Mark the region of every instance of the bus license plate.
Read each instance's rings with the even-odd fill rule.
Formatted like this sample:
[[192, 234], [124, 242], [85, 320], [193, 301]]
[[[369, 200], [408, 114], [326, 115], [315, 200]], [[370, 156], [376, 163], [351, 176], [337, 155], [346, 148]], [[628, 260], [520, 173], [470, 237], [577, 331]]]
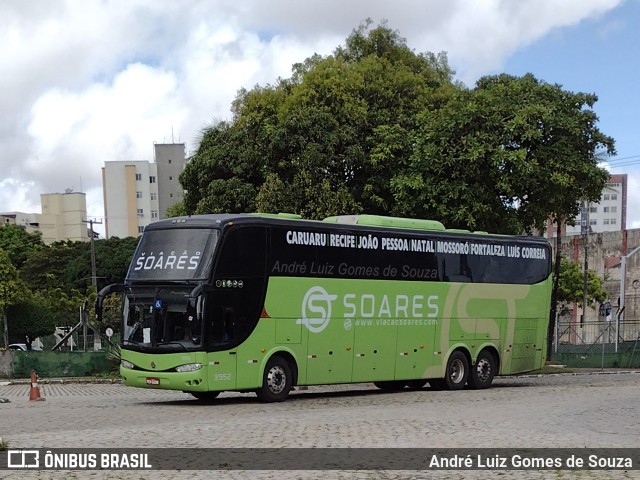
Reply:
[[146, 377], [146, 383], [149, 385], [159, 385], [160, 383], [160, 379], [158, 378], [152, 378], [148, 377], [147, 379]]

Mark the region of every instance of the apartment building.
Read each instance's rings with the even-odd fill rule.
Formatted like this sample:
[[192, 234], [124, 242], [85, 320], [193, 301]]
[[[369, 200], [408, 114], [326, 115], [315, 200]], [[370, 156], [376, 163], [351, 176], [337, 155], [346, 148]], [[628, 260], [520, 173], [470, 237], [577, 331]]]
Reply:
[[[566, 225], [561, 226], [561, 236], [570, 236], [591, 233], [599, 233], [626, 230], [627, 210], [627, 196], [628, 174], [617, 174], [611, 176], [602, 193], [599, 202], [595, 203], [584, 204], [574, 226]], [[549, 224], [545, 233], [546, 238], [556, 237], [556, 224]]]
[[176, 144], [154, 144], [154, 161], [107, 161], [102, 169], [105, 218], [105, 233], [107, 238], [114, 236], [120, 237], [137, 236], [143, 232], [145, 226], [152, 222], [166, 217], [167, 208], [182, 200], [183, 192], [178, 179], [186, 164], [185, 143]]
[[628, 183], [627, 174], [618, 174], [616, 175], [611, 175], [609, 181], [603, 190], [599, 203], [591, 203], [583, 206], [581, 215], [576, 221], [576, 226], [566, 226], [566, 236], [577, 235], [587, 233], [597, 233], [615, 231], [626, 230], [627, 204], [627, 187]]
[[14, 224], [24, 226], [28, 232], [41, 232], [43, 243], [49, 244], [59, 241], [89, 241], [91, 233], [87, 228], [86, 194], [69, 190], [64, 193], [51, 193], [41, 194], [41, 213], [5, 212], [0, 214], [0, 221], [3, 225], [8, 224]]

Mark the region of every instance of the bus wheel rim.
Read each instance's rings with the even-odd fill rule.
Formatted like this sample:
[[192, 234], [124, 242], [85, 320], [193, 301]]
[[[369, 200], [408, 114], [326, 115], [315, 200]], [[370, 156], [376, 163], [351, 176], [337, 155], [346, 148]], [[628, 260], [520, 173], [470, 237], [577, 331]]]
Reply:
[[449, 373], [450, 378], [453, 383], [459, 383], [463, 379], [464, 375], [464, 366], [461, 360], [457, 359], [452, 362], [451, 367]]
[[284, 370], [281, 366], [277, 365], [271, 368], [267, 376], [267, 385], [270, 391], [275, 394], [278, 394], [284, 390], [286, 383], [286, 374]]
[[476, 369], [477, 376], [479, 380], [483, 382], [487, 381], [490, 377], [491, 373], [491, 364], [486, 358], [482, 358], [477, 362]]

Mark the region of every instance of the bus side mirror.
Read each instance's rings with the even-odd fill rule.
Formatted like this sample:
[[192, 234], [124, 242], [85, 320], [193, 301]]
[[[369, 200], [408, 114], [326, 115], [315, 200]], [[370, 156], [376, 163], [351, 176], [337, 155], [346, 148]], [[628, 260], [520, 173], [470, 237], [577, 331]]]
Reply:
[[124, 284], [110, 284], [102, 289], [98, 294], [96, 300], [95, 309], [96, 317], [99, 321], [102, 316], [102, 308], [104, 300], [107, 296], [113, 293], [122, 293], [124, 290]]

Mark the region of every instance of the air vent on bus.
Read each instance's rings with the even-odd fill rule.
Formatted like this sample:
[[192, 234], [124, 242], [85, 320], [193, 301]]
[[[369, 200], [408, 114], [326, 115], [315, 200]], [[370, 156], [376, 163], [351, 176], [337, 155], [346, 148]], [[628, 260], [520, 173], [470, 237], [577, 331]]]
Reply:
[[353, 224], [386, 227], [427, 230], [433, 230], [444, 231], [445, 227], [441, 222], [433, 220], [416, 219], [383, 216], [363, 214], [361, 215], [343, 215], [327, 217], [322, 221], [327, 222], [345, 224]]
[[258, 212], [256, 213], [251, 213], [251, 215], [253, 215], [270, 218], [277, 218], [298, 219], [302, 219], [302, 216], [298, 214], [281, 212], [282, 213], [266, 213]]

